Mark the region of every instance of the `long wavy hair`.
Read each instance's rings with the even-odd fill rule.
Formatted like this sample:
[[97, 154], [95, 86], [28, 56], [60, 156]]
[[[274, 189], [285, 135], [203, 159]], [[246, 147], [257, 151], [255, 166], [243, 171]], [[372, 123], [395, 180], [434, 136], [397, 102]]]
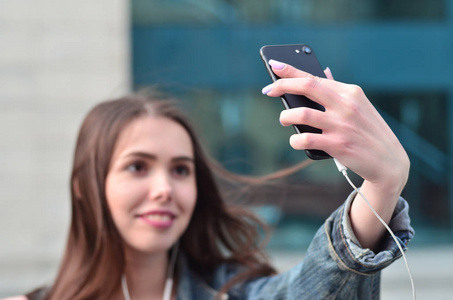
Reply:
[[180, 239], [180, 251], [184, 253], [192, 270], [205, 278], [218, 266], [223, 263], [232, 263], [244, 266], [244, 271], [226, 283], [222, 289], [223, 293], [236, 284], [260, 276], [273, 275], [275, 271], [268, 262], [268, 258], [263, 248], [261, 230], [265, 225], [245, 207], [225, 201], [218, 182], [220, 177], [229, 182], [250, 180], [229, 173], [207, 155], [186, 116], [174, 101], [144, 94], [132, 94], [121, 98], [101, 103], [93, 108], [84, 120], [79, 133], [75, 151], [71, 180], [72, 215], [68, 239], [64, 255], [55, 282], [50, 288], [46, 298], [51, 300], [72, 299], [109, 299], [120, 284], [120, 279], [125, 269], [125, 260], [121, 238], [114, 223], [106, 201], [105, 184], [113, 151], [119, 136], [123, 129], [134, 120], [146, 116], [158, 116], [168, 118], [183, 126], [190, 136], [194, 148], [197, 191], [197, 201], [190, 223]]

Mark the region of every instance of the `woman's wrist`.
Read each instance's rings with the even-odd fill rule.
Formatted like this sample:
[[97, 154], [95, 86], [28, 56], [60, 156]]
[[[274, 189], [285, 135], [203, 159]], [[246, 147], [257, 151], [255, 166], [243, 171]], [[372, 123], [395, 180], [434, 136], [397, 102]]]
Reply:
[[406, 153], [404, 151], [399, 157], [394, 159], [393, 162], [388, 162], [387, 167], [383, 167], [379, 172], [379, 178], [372, 180], [365, 180], [364, 183], [366, 185], [376, 193], [380, 193], [388, 197], [393, 195], [397, 197], [401, 194], [408, 180], [409, 175], [410, 163], [409, 159]]
[[[401, 193], [407, 181], [408, 175], [408, 170], [401, 169], [399, 173], [389, 171], [387, 175], [383, 180], [375, 181], [364, 181], [361, 187], [361, 192], [367, 199], [371, 205], [381, 218], [388, 224], [390, 221]], [[372, 212], [360, 195], [356, 195], [349, 212], [352, 228], [361, 245], [374, 250], [377, 249], [385, 230], [383, 226]]]

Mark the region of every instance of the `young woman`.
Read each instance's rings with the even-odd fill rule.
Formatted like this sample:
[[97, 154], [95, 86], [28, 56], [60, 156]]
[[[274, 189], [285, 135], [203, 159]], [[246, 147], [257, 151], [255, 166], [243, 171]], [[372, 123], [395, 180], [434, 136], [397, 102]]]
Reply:
[[[72, 220], [66, 250], [55, 283], [25, 296], [29, 299], [149, 299], [172, 299], [379, 299], [380, 271], [400, 256], [398, 248], [366, 205], [353, 193], [327, 220], [315, 235], [304, 260], [287, 272], [276, 275], [259, 243], [259, 221], [245, 209], [227, 203], [220, 192], [216, 179], [218, 167], [206, 156], [194, 131], [185, 117], [171, 102], [140, 95], [131, 95], [123, 98], [102, 103], [95, 107], [84, 120], [78, 138], [71, 181], [72, 191]], [[288, 93], [305, 95], [324, 106], [325, 112], [299, 108], [282, 111], [280, 120], [283, 125], [305, 124], [322, 129], [324, 134], [300, 134], [292, 136], [290, 142], [295, 149], [321, 149], [336, 158], [364, 179], [361, 190], [376, 210], [395, 232], [404, 248], [414, 233], [409, 224], [408, 204], [399, 196], [408, 178], [409, 160], [402, 146], [359, 87], [312, 76], [283, 63], [272, 61], [274, 72], [282, 79], [263, 89], [263, 93], [273, 97]]]

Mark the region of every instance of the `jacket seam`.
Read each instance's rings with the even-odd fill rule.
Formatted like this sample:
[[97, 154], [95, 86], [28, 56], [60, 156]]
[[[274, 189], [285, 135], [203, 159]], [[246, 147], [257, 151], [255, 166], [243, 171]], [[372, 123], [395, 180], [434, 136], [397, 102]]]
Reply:
[[[340, 214], [339, 226], [338, 224], [342, 242], [350, 256], [353, 261], [365, 268], [370, 269], [372, 269], [358, 260], [357, 260], [355, 256], [351, 251], [351, 250], [347, 244], [345, 235], [344, 234], [342, 226], [342, 221], [345, 213], [343, 208]], [[363, 273], [364, 274], [368, 275], [369, 274]]]
[[327, 223], [325, 223], [324, 230], [325, 228], [325, 233], [328, 240], [328, 246], [331, 253], [331, 255], [333, 255], [335, 259], [342, 267], [348, 271], [352, 272], [359, 275], [370, 276], [372, 276], [372, 274], [369, 274], [358, 271], [353, 269], [346, 265], [346, 264], [340, 257], [335, 250], [330, 236], [327, 227]]
[[343, 288], [347, 281], [348, 278], [349, 280], [349, 276], [343, 276], [344, 279], [342, 283], [339, 287], [336, 294], [335, 295], [333, 299], [337, 299], [338, 295]]

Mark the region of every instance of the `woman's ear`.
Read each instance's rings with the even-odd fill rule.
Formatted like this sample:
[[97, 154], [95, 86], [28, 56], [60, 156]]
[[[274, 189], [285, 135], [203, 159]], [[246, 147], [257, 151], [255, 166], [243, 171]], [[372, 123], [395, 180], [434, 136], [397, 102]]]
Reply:
[[80, 189], [79, 180], [76, 178], [75, 177], [72, 181], [72, 188], [74, 192], [75, 196], [77, 200], [81, 200], [82, 198], [81, 190]]

